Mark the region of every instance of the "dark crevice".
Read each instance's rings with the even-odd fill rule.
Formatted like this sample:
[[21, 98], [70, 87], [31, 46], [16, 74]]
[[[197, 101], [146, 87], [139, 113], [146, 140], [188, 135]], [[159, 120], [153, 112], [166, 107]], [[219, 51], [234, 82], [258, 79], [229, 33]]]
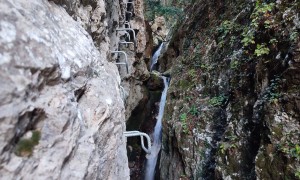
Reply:
[[77, 102], [79, 102], [81, 98], [84, 94], [86, 90], [86, 85], [74, 91], [74, 94]]
[[[213, 119], [212, 117], [213, 123], [212, 128], [214, 133], [212, 139], [212, 141], [208, 148], [209, 154], [208, 152], [208, 156], [205, 157], [205, 161], [201, 168], [202, 170], [201, 178], [207, 180], [215, 179], [215, 171], [216, 161], [218, 149], [218, 142], [220, 142], [222, 138], [226, 128], [227, 124], [226, 108], [224, 107], [225, 108], [221, 108], [215, 113]], [[196, 177], [196, 178], [200, 178], [201, 177]]]
[[71, 151], [64, 159], [62, 164], [61, 169], [63, 169], [68, 162], [69, 162], [75, 151], [75, 147], [73, 147]]

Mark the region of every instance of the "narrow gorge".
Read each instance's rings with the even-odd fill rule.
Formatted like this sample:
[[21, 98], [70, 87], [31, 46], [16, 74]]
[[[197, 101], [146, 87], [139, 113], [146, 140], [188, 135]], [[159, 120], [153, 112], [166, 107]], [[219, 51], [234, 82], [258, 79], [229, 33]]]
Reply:
[[0, 0], [0, 142], [1, 146], [0, 161], [0, 179], [42, 179], [157, 180], [300, 180], [300, 0], [37, 0]]

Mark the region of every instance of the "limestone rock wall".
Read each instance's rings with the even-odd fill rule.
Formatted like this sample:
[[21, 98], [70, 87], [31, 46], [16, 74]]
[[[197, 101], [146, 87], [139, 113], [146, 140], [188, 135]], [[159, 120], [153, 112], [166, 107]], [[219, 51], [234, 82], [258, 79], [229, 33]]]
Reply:
[[177, 27], [178, 31], [174, 35], [166, 53], [159, 61], [161, 70], [170, 72], [172, 78], [168, 93], [167, 103], [163, 121], [163, 144], [160, 165], [160, 171], [161, 179], [276, 179], [300, 179], [300, 173], [300, 138], [299, 74], [300, 68], [299, 50], [300, 44], [299, 14], [300, 6], [299, 1], [290, 0], [270, 1], [246, 1], [200, 0], [187, 7], [186, 17]]
[[[122, 2], [88, 1], [66, 1], [49, 2], [45, 0], [36, 1], [32, 0], [1, 0], [0, 5], [0, 92], [0, 142], [1, 146], [0, 165], [0, 179], [129, 179], [129, 171], [126, 153], [125, 140], [122, 135], [125, 130], [125, 110], [120, 87], [121, 79], [116, 65], [110, 62], [110, 49], [117, 46], [118, 36], [114, 30], [122, 16], [121, 11]], [[109, 6], [114, 6], [113, 10]]]
[[[130, 28], [134, 30], [136, 38], [136, 47], [132, 44], [128, 45], [119, 45], [118, 49], [126, 52], [128, 56], [129, 72], [127, 73], [125, 67], [119, 67], [122, 83], [123, 91], [126, 107], [125, 115], [127, 121], [130, 117], [132, 112], [139, 104], [143, 99], [147, 97], [147, 93], [145, 91], [146, 88], [144, 84], [149, 79], [150, 75], [145, 60], [145, 51], [147, 43], [146, 40], [146, 29], [144, 17], [144, 0], [135, 0], [130, 2], [125, 10], [127, 12], [124, 21], [126, 21], [130, 24]], [[125, 25], [121, 27], [129, 27]], [[135, 121], [143, 121], [138, 119]], [[122, 56], [123, 60], [125, 58]], [[133, 35], [131, 38], [133, 39]]]

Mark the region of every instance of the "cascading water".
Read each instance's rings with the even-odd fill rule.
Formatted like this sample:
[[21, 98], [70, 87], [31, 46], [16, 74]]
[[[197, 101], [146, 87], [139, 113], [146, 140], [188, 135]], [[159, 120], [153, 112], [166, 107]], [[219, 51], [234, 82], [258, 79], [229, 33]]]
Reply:
[[164, 44], [162, 42], [159, 47], [155, 53], [154, 54], [152, 58], [151, 59], [150, 73], [153, 69], [155, 64], [157, 63], [159, 55], [160, 55], [162, 49]]
[[159, 152], [161, 148], [162, 134], [162, 121], [164, 110], [166, 99], [168, 87], [168, 81], [166, 77], [162, 76], [164, 83], [164, 89], [161, 96], [159, 107], [159, 112], [157, 117], [156, 118], [157, 120], [153, 134], [153, 144], [151, 148], [151, 154], [147, 156], [147, 160], [145, 172], [145, 180], [153, 180], [154, 178], [155, 173], [155, 169]]

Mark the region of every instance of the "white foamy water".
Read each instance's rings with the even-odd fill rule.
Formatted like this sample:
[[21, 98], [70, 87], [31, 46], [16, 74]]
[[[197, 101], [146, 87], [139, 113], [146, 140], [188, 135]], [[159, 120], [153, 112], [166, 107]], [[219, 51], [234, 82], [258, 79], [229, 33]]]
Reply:
[[151, 148], [151, 154], [147, 156], [147, 160], [145, 172], [145, 180], [152, 180], [154, 179], [156, 163], [157, 163], [158, 154], [161, 148], [162, 134], [162, 120], [164, 112], [165, 102], [166, 104], [166, 99], [168, 87], [167, 77], [162, 76], [164, 83], [164, 89], [161, 96], [159, 107], [159, 112], [157, 117], [156, 118], [157, 120], [153, 134], [153, 144]]
[[163, 44], [162, 42], [157, 50], [154, 54], [152, 58], [151, 59], [150, 73], [152, 71], [155, 64], [157, 63], [159, 55], [160, 55], [163, 45]]

